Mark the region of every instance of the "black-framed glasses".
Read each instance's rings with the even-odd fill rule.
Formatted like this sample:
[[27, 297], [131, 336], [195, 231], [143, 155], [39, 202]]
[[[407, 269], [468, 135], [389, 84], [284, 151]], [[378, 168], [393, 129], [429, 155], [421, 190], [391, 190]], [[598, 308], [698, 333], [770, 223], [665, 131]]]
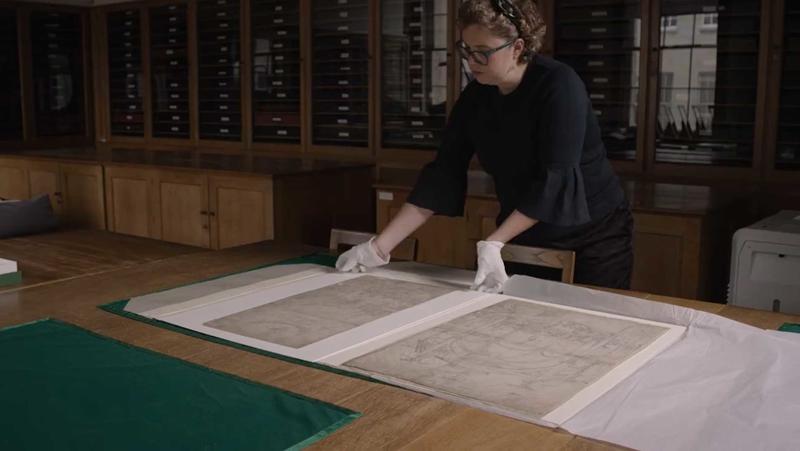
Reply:
[[456, 46], [462, 58], [468, 61], [470, 58], [478, 64], [481, 65], [487, 65], [492, 54], [497, 52], [512, 45], [518, 38], [514, 38], [498, 47], [486, 50], [473, 50], [462, 40], [456, 41]]
[[494, 8], [509, 20], [514, 26], [516, 28], [517, 34], [520, 34], [520, 23], [521, 15], [517, 7], [513, 4], [512, 0], [492, 0], [492, 4]]

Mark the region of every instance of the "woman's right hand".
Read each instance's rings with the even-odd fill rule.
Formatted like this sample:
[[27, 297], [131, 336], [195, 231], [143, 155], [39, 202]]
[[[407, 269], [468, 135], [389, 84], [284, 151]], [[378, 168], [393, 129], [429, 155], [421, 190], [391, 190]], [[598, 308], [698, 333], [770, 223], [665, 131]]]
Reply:
[[381, 256], [374, 243], [375, 238], [372, 238], [368, 241], [357, 245], [340, 255], [335, 266], [337, 271], [344, 272], [364, 272], [369, 268], [381, 266], [389, 263], [390, 255]]

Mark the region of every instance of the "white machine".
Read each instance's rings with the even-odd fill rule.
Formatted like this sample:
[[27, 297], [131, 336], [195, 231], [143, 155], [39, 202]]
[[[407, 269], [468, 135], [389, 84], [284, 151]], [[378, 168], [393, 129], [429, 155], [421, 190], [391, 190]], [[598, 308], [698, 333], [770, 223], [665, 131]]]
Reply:
[[733, 237], [728, 303], [737, 306], [795, 314], [800, 314], [800, 211], [785, 210], [773, 216], [761, 220], [753, 225], [737, 230]]

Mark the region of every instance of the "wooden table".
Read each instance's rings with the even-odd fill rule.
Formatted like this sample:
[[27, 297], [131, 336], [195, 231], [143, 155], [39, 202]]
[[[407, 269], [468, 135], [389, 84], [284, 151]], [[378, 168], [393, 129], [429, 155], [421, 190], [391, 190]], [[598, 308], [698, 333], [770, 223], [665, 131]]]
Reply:
[[[0, 327], [51, 317], [66, 321], [115, 339], [256, 381], [328, 402], [363, 413], [362, 417], [315, 445], [319, 448], [378, 449], [499, 449], [594, 450], [619, 449], [619, 447], [576, 436], [561, 430], [552, 430], [402, 389], [327, 372], [259, 355], [135, 321], [95, 308], [99, 305], [216, 276], [311, 253], [318, 249], [300, 245], [265, 243], [218, 251], [204, 251], [180, 255], [36, 286], [0, 293]], [[776, 326], [785, 321], [800, 322], [798, 317], [650, 295], [639, 293], [640, 297], [698, 308], [759, 326]]]
[[200, 252], [200, 248], [94, 230], [82, 230], [78, 229], [4, 239], [0, 239], [0, 257], [15, 260], [22, 275], [22, 284], [0, 287], [0, 292], [10, 291], [118, 269], [179, 255]]

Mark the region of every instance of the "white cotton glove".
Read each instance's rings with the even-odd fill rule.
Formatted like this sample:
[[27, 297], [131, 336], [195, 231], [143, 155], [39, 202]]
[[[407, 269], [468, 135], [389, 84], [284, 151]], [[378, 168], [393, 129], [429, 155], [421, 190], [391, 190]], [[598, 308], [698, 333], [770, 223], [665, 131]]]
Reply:
[[508, 280], [501, 254], [501, 250], [505, 243], [497, 241], [479, 241], [477, 244], [477, 258], [478, 270], [473, 285], [470, 289], [490, 293], [498, 293], [502, 292], [504, 283]]
[[355, 246], [350, 249], [339, 256], [335, 266], [337, 271], [344, 272], [364, 272], [369, 268], [381, 266], [389, 263], [390, 255], [383, 259], [377, 252], [373, 243], [374, 237], [368, 241]]

